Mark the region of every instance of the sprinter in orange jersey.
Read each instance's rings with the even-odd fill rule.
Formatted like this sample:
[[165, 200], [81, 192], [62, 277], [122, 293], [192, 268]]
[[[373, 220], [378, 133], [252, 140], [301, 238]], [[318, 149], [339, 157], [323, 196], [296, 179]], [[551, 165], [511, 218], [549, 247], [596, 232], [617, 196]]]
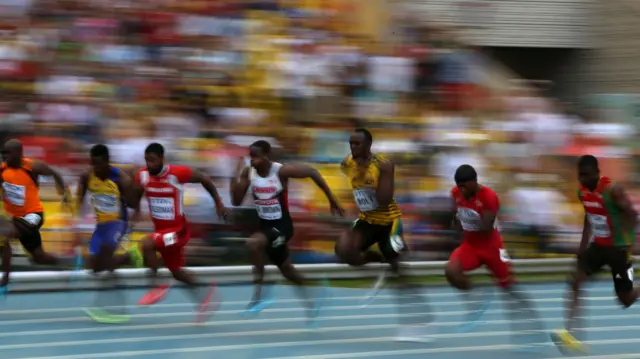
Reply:
[[2, 188], [5, 213], [10, 221], [8, 232], [0, 248], [2, 253], [2, 264], [4, 275], [0, 284], [0, 288], [6, 289], [9, 280], [12, 252], [9, 240], [17, 238], [27, 252], [31, 255], [32, 261], [39, 264], [54, 265], [73, 265], [75, 258], [59, 258], [43, 251], [40, 229], [44, 223], [43, 206], [40, 200], [38, 180], [39, 176], [51, 176], [55, 181], [59, 193], [63, 194], [63, 203], [68, 205], [71, 199], [67, 188], [61, 175], [52, 169], [44, 162], [28, 159], [23, 156], [23, 146], [19, 140], [10, 140], [4, 144], [2, 151], [3, 161], [0, 170], [0, 181]]

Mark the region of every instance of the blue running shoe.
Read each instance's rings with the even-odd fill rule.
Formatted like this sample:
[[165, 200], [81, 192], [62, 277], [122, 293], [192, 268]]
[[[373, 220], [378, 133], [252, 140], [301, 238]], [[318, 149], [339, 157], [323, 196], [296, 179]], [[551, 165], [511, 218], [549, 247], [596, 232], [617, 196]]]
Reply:
[[260, 300], [253, 300], [248, 306], [246, 310], [241, 313], [243, 316], [248, 317], [258, 315], [262, 311], [270, 307], [274, 302], [273, 289], [270, 287], [264, 287], [264, 292]]
[[328, 297], [329, 287], [329, 282], [326, 278], [321, 281], [321, 285], [318, 288], [318, 293], [313, 307], [309, 310], [308, 327], [313, 329], [318, 327], [317, 320], [320, 315], [321, 309]]
[[478, 308], [475, 309], [468, 313], [467, 318], [467, 323], [462, 325], [458, 329], [458, 333], [467, 333], [475, 329], [478, 325], [482, 323], [480, 320], [490, 305], [494, 295], [494, 292], [492, 288], [488, 288], [483, 294], [481, 303]]
[[2, 298], [6, 299], [7, 296], [9, 292], [9, 286], [7, 285], [0, 287], [0, 298]]

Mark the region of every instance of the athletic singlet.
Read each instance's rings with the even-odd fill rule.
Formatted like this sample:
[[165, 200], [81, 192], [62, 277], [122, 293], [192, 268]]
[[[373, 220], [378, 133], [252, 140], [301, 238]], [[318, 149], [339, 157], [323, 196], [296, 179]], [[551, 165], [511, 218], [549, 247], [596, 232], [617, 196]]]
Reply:
[[283, 164], [273, 162], [267, 176], [262, 178], [253, 167], [249, 175], [251, 191], [253, 196], [255, 205], [262, 227], [272, 227], [278, 223], [282, 223], [291, 222], [291, 219], [288, 206], [288, 196], [287, 189], [283, 184], [279, 176], [279, 171]]
[[378, 154], [373, 154], [370, 162], [367, 168], [359, 168], [356, 162], [350, 154], [341, 164], [341, 169], [348, 178], [353, 190], [354, 199], [360, 211], [359, 218], [372, 224], [385, 225], [393, 223], [393, 221], [401, 216], [401, 212], [394, 198], [389, 205], [385, 207], [378, 204], [376, 194], [380, 173], [380, 166], [383, 162], [388, 161], [385, 156]]
[[621, 210], [614, 202], [612, 196], [612, 191], [614, 184], [613, 180], [607, 177], [601, 177], [594, 191], [593, 192], [584, 187], [580, 186], [577, 191], [578, 197], [583, 205], [587, 218], [589, 222], [594, 242], [599, 245], [604, 246], [624, 247], [632, 245], [635, 241], [635, 230], [631, 229], [625, 232], [623, 231], [622, 226]]
[[111, 167], [109, 175], [107, 179], [103, 180], [97, 177], [92, 170], [89, 175], [87, 187], [92, 196], [92, 201], [94, 208], [97, 223], [103, 223], [118, 220], [122, 220], [126, 221], [127, 217], [127, 211], [122, 199], [122, 193], [119, 184], [119, 179], [120, 169], [115, 167]]
[[23, 157], [20, 169], [9, 167], [6, 163], [2, 163], [1, 172], [3, 182], [2, 186], [4, 207], [7, 214], [13, 217], [22, 217], [31, 213], [42, 213], [44, 210], [39, 195], [39, 185], [37, 176], [33, 174], [32, 170], [33, 160]]

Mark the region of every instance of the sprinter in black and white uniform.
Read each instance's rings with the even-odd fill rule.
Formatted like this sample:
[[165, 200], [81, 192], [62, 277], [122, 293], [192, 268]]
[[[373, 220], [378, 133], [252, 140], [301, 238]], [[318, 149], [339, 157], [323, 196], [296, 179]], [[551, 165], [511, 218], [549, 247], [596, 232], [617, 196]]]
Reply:
[[284, 277], [294, 283], [299, 293], [309, 310], [309, 317], [312, 323], [317, 316], [324, 296], [320, 294], [312, 304], [305, 280], [292, 264], [289, 257], [288, 244], [294, 233], [293, 224], [288, 208], [287, 193], [288, 179], [293, 178], [310, 178], [323, 190], [329, 201], [332, 213], [342, 215], [344, 211], [320, 174], [311, 166], [296, 164], [288, 164], [284, 165], [270, 161], [271, 147], [267, 141], [257, 141], [250, 146], [251, 167], [247, 167], [243, 158], [238, 165], [238, 176], [231, 181], [231, 200], [234, 206], [240, 205], [250, 188], [260, 220], [261, 230], [251, 236], [247, 243], [251, 254], [251, 258], [254, 269], [254, 278], [255, 290], [253, 298], [246, 313], [258, 313], [269, 305], [273, 301], [267, 296], [263, 296], [262, 289], [265, 261], [265, 253], [273, 264], [277, 266]]

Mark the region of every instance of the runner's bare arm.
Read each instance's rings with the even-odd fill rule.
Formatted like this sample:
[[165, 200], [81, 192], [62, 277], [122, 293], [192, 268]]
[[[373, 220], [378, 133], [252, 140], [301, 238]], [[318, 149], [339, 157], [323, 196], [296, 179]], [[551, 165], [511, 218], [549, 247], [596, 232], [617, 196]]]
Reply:
[[76, 215], [81, 215], [82, 213], [83, 207], [88, 186], [89, 172], [84, 172], [80, 176], [76, 193]]
[[125, 201], [128, 207], [130, 205], [126, 202], [130, 199], [134, 198], [133, 194], [134, 188], [131, 178], [128, 173], [124, 170], [120, 170], [119, 173], [119, 181], [118, 181], [122, 197]]
[[380, 206], [388, 206], [392, 202], [394, 195], [394, 187], [395, 167], [393, 161], [386, 160], [380, 164], [380, 173], [378, 182], [378, 186], [376, 190], [376, 198]]
[[192, 170], [191, 175], [187, 183], [197, 183], [201, 184], [204, 189], [209, 193], [214, 200], [217, 209], [223, 209], [224, 205], [219, 195], [216, 187], [210, 177], [196, 170]]
[[230, 186], [231, 201], [233, 206], [237, 206], [241, 205], [244, 198], [248, 190], [250, 184], [249, 177], [249, 167], [244, 167], [241, 171], [240, 175], [232, 178]]
[[623, 213], [622, 218], [623, 226], [625, 230], [632, 230], [636, 228], [637, 224], [637, 220], [638, 214], [630, 200], [628, 196], [622, 187], [618, 185], [614, 185], [612, 189], [612, 195], [614, 203], [621, 209]]
[[40, 161], [34, 161], [32, 169], [35, 176], [50, 176], [54, 179], [58, 192], [63, 196], [63, 200], [68, 203], [71, 198], [68, 187], [64, 181], [63, 177], [56, 171], [52, 169], [49, 165], [44, 162]]
[[491, 231], [494, 229], [496, 217], [500, 207], [499, 200], [498, 196], [492, 192], [491, 194], [483, 196], [482, 203], [484, 208], [481, 219], [480, 224], [480, 231]]
[[288, 165], [283, 165], [279, 172], [280, 177], [284, 182], [290, 178], [298, 179], [307, 178], [312, 179], [317, 186], [323, 191], [332, 206], [339, 206], [338, 201], [321, 174], [313, 167], [303, 164], [286, 164]]
[[591, 231], [590, 224], [588, 220], [586, 213], [584, 217], [582, 236], [580, 243], [579, 249], [579, 253], [583, 252], [587, 247], [589, 240], [591, 236]]

